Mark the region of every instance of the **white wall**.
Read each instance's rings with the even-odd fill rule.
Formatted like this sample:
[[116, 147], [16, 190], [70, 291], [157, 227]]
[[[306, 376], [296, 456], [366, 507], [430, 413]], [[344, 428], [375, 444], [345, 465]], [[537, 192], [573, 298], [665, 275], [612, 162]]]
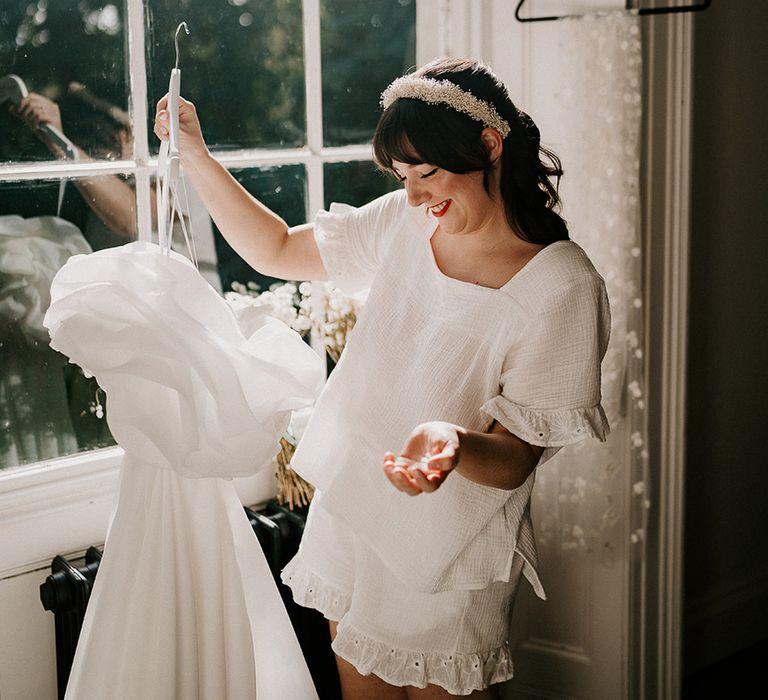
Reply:
[[56, 700], [56, 670], [53, 616], [42, 608], [39, 597], [39, 587], [49, 572], [40, 569], [0, 580], [0, 664], [0, 697], [4, 700]]

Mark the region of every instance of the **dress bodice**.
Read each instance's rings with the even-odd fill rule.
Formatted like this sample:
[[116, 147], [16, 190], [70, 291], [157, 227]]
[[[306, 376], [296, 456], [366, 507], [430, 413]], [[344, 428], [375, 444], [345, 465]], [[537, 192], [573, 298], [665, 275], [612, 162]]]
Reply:
[[293, 330], [254, 307], [249, 318], [240, 320], [219, 294], [208, 285], [186, 258], [172, 252], [165, 256], [155, 244], [136, 242], [118, 248], [73, 257], [57, 275], [51, 289], [52, 303], [44, 320], [50, 331], [52, 346], [96, 377], [109, 398], [108, 422], [115, 439], [135, 461], [175, 470], [184, 476], [235, 476], [249, 474], [274, 455], [277, 440], [287, 425], [291, 410], [308, 405], [319, 389], [322, 378], [317, 357]]

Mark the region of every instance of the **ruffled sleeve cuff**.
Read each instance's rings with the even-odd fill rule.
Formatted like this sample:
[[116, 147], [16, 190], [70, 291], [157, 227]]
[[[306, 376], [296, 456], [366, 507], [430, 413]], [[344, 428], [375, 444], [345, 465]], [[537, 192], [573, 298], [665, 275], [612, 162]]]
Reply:
[[481, 408], [483, 412], [496, 420], [508, 430], [530, 444], [550, 448], [557, 448], [592, 437], [605, 441], [610, 431], [609, 424], [601, 405], [585, 408], [547, 410], [526, 408], [514, 403], [502, 395], [498, 395], [485, 403]]
[[347, 293], [355, 293], [368, 288], [372, 280], [372, 271], [366, 270], [360, 263], [359, 257], [355, 255], [354, 241], [350, 240], [350, 227], [356, 209], [346, 204], [332, 203], [329, 211], [319, 211], [314, 222], [314, 235], [325, 269], [335, 286]]

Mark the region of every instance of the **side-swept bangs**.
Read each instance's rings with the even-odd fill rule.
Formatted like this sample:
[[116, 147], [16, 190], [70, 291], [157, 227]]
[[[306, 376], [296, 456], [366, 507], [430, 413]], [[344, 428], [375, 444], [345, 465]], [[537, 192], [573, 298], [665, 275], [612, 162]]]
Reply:
[[373, 140], [374, 161], [381, 170], [391, 171], [395, 161], [414, 165], [427, 163], [455, 173], [467, 173], [488, 168], [488, 154], [480, 138], [482, 126], [466, 116], [442, 105], [433, 105], [412, 98], [400, 98], [384, 111], [377, 126]]

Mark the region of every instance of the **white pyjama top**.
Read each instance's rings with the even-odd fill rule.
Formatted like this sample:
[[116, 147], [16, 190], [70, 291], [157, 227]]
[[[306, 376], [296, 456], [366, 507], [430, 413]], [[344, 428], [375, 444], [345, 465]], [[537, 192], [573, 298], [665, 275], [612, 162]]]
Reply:
[[322, 392], [291, 465], [318, 489], [317, 505], [345, 522], [405, 585], [424, 592], [481, 589], [496, 581], [508, 581], [515, 551], [525, 559], [523, 572], [539, 596], [545, 597], [536, 572], [536, 553], [528, 505], [536, 470], [521, 487], [511, 491], [480, 485], [453, 471], [436, 492], [412, 499], [393, 488], [381, 471], [385, 451], [398, 453], [414, 426], [427, 421], [448, 421], [476, 431], [487, 431], [494, 419], [528, 443], [545, 447], [539, 466], [563, 446], [592, 436], [604, 441], [609, 429], [600, 401], [600, 367], [610, 332], [609, 306], [603, 281], [579, 245], [569, 239], [547, 245], [501, 288], [493, 289], [450, 278], [438, 269], [429, 241], [438, 223], [423, 207], [411, 208], [402, 189], [359, 208], [335, 204], [315, 218], [315, 236], [326, 270], [335, 284], [348, 293], [370, 288], [368, 299], [338, 364]]

